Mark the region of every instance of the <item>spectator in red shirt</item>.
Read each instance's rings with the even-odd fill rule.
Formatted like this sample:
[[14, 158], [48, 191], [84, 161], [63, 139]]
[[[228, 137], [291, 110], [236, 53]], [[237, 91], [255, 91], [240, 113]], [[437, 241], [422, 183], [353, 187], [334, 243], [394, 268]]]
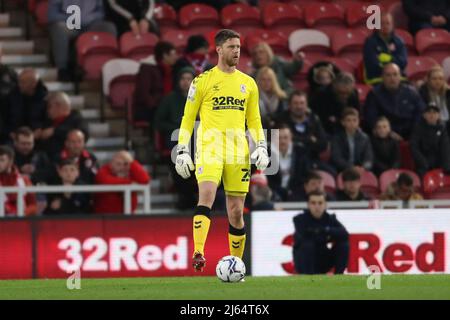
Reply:
[[[135, 160], [129, 152], [125, 151], [117, 152], [110, 163], [102, 166], [96, 176], [96, 184], [105, 185], [123, 185], [136, 183], [141, 184], [148, 184], [151, 178], [144, 168]], [[95, 194], [94, 201], [94, 213], [123, 213], [124, 207], [124, 199], [123, 192], [104, 192]], [[134, 192], [132, 195], [132, 213], [137, 209], [137, 196]]]
[[[0, 186], [5, 187], [23, 187], [32, 185], [30, 180], [26, 176], [22, 176], [14, 165], [14, 150], [7, 146], [0, 146]], [[6, 195], [6, 199], [3, 205], [5, 206], [5, 215], [17, 215], [18, 206], [17, 194], [11, 193]], [[25, 211], [25, 216], [35, 215], [37, 211], [36, 195], [32, 194], [26, 194], [24, 199]]]

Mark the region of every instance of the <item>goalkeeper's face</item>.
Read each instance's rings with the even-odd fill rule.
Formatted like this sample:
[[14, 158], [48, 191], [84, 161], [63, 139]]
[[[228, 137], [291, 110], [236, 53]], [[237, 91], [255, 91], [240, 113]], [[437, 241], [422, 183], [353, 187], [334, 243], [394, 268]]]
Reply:
[[231, 67], [237, 66], [239, 62], [240, 52], [240, 39], [238, 38], [231, 38], [226, 41], [219, 47], [218, 48], [219, 59], [221, 59], [223, 63]]

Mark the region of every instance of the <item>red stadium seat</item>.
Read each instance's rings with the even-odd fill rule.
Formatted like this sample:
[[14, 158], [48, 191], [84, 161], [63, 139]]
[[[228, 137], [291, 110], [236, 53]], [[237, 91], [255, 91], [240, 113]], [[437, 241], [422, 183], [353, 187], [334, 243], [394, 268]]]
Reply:
[[408, 169], [414, 171], [415, 167], [415, 163], [414, 162], [409, 144], [409, 143], [410, 142], [402, 140], [404, 141], [400, 141], [399, 145], [401, 158], [400, 160], [401, 164], [401, 168]]
[[346, 13], [346, 21], [348, 25], [349, 26], [353, 28], [356, 27], [364, 26], [365, 28], [367, 20], [370, 15], [370, 14], [367, 13], [367, 8], [370, 4], [369, 3], [365, 3], [354, 1], [345, 5]]
[[398, 177], [401, 173], [406, 173], [411, 176], [413, 180], [413, 184], [416, 191], [421, 191], [421, 181], [418, 175], [413, 171], [406, 169], [392, 169], [385, 171], [381, 174], [379, 180], [381, 193], [382, 192], [383, 194], [391, 183], [396, 181]]
[[49, 5], [48, 1], [38, 1], [36, 4], [36, 6], [34, 12], [36, 19], [37, 24], [43, 26], [48, 24], [48, 9]]
[[415, 38], [416, 42], [416, 47], [418, 52], [421, 56], [425, 56], [430, 57], [434, 59], [440, 63], [450, 54], [450, 33], [443, 29], [422, 29], [417, 33]]
[[430, 171], [426, 173], [423, 179], [423, 186], [426, 199], [450, 199], [450, 175], [445, 175], [442, 169], [436, 169]]
[[231, 4], [224, 7], [221, 12], [221, 17], [222, 25], [226, 28], [232, 29], [240, 33], [244, 37], [251, 33], [253, 30], [263, 28], [262, 22], [260, 16], [260, 12], [258, 8], [251, 6], [243, 4]]
[[410, 56], [408, 59], [408, 64], [406, 68], [406, 73], [407, 75], [409, 80], [414, 81], [420, 80], [424, 78], [432, 67], [436, 65], [437, 63], [435, 60], [429, 57], [418, 57]]
[[417, 52], [416, 47], [414, 41], [414, 37], [408, 31], [401, 29], [396, 29], [395, 32], [396, 35], [402, 39], [404, 43], [408, 50], [408, 54], [411, 55], [416, 54]]
[[366, 37], [366, 33], [358, 29], [352, 30], [348, 29], [346, 30], [336, 30], [333, 35], [331, 39], [331, 47], [335, 55], [344, 58], [348, 58], [349, 60], [356, 61], [362, 59], [362, 53], [364, 44]]
[[150, 55], [153, 54], [154, 48], [158, 41], [158, 37], [152, 33], [148, 33], [144, 35], [135, 35], [131, 32], [125, 32], [120, 38], [120, 48], [121, 56], [127, 58], [132, 59], [138, 61], [142, 59], [146, 58]]
[[162, 34], [162, 40], [170, 42], [173, 44], [179, 53], [183, 52], [187, 44], [188, 39], [190, 35], [189, 31], [177, 29], [172, 29]]
[[355, 70], [355, 68], [353, 64], [351, 63], [349, 59], [337, 57], [328, 57], [322, 60], [327, 61], [334, 64], [340, 71], [347, 72], [351, 74], [354, 74]]
[[396, 28], [401, 29], [408, 30], [408, 23], [409, 19], [405, 12], [403, 11], [403, 7], [401, 2], [395, 2], [391, 4], [390, 5], [388, 11], [392, 14], [394, 23]]
[[247, 54], [243, 52], [241, 52], [241, 53], [238, 66], [236, 67], [241, 71], [245, 73], [250, 74], [251, 74], [253, 70], [251, 57]]
[[370, 91], [371, 91], [372, 87], [368, 85], [364, 84], [357, 83], [355, 86], [357, 91], [358, 91], [359, 99], [362, 105], [364, 104], [367, 96]]
[[212, 28], [216, 28], [220, 27], [219, 15], [217, 11], [214, 7], [207, 5], [196, 3], [184, 5], [179, 12], [179, 23], [182, 28], [189, 29], [191, 34], [201, 34], [208, 31]]
[[287, 3], [281, 3], [273, 2], [265, 6], [262, 12], [262, 16], [264, 24], [267, 28], [283, 33], [287, 37], [289, 37], [290, 33], [300, 28], [304, 27], [303, 17], [303, 13], [301, 9], [297, 6], [293, 4]]
[[322, 177], [322, 179], [324, 186], [325, 191], [328, 193], [334, 194], [336, 190], [336, 183], [334, 177], [329, 173], [325, 171], [319, 170], [315, 171]]
[[275, 54], [290, 57], [291, 53], [289, 49], [288, 42], [287, 38], [275, 31], [260, 29], [261, 30], [256, 30], [250, 35], [245, 39], [246, 46], [250, 52], [254, 46], [261, 42], [265, 42], [270, 45]]
[[154, 15], [155, 19], [159, 26], [161, 30], [161, 34], [162, 34], [169, 29], [174, 29], [178, 27], [177, 13], [176, 12], [173, 7], [167, 4], [163, 3], [156, 5]]
[[305, 23], [309, 28], [313, 28], [321, 30], [325, 32], [329, 35], [332, 35], [335, 30], [343, 28], [346, 28], [345, 23], [345, 13], [342, 7], [335, 3], [328, 3], [324, 2], [322, 3], [312, 3], [306, 6], [304, 10]]
[[114, 35], [104, 32], [85, 32], [79, 36], [76, 42], [78, 66], [81, 66], [85, 74], [84, 78], [90, 80], [100, 79], [102, 67], [106, 62], [119, 56], [117, 40]]
[[328, 36], [323, 32], [318, 30], [305, 29], [294, 31], [289, 37], [289, 48], [292, 54], [296, 54], [299, 50], [306, 54], [306, 58], [311, 61], [318, 58], [322, 58], [331, 56], [330, 40]]
[[[368, 197], [372, 199], [376, 199], [379, 196], [380, 192], [378, 180], [376, 176], [371, 172], [366, 170], [364, 170], [361, 175], [361, 191], [363, 191]], [[343, 186], [342, 173], [340, 173], [337, 177], [337, 187], [342, 190]]]

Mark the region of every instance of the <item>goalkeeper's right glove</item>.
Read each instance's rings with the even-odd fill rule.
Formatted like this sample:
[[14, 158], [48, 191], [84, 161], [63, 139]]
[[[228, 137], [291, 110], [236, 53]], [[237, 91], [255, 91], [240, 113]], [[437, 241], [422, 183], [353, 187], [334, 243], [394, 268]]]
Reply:
[[178, 145], [177, 150], [177, 154], [175, 168], [177, 172], [183, 179], [188, 179], [191, 175], [191, 171], [195, 170], [194, 169], [194, 165], [190, 155], [188, 146], [184, 145]]

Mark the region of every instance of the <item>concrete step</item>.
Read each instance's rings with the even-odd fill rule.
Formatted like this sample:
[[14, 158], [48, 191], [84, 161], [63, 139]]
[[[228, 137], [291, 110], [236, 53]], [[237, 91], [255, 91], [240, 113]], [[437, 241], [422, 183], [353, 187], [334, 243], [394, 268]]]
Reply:
[[124, 148], [125, 144], [125, 138], [123, 137], [110, 137], [106, 138], [90, 138], [87, 143], [87, 148], [93, 148], [97, 149], [102, 148], [114, 148], [118, 150], [120, 150]]
[[48, 58], [46, 55], [40, 54], [32, 54], [30, 55], [3, 55], [2, 59], [2, 63], [8, 65], [28, 66], [41, 65], [48, 64]]
[[72, 108], [79, 110], [84, 109], [85, 107], [85, 97], [81, 95], [69, 95], [69, 96], [71, 103]]
[[[34, 70], [36, 70], [40, 77], [44, 82], [57, 82], [57, 69], [55, 68], [34, 68]], [[18, 74], [20, 74], [20, 72], [25, 68], [17, 67], [15, 69]]]
[[75, 89], [75, 87], [73, 83], [66, 82], [52, 81], [50, 82], [45, 82], [45, 83], [47, 87], [50, 92], [61, 91], [68, 93], [66, 92], [73, 92]]
[[97, 109], [85, 109], [81, 110], [81, 112], [82, 117], [86, 120], [97, 120], [97, 122], [100, 118], [100, 111]]
[[34, 42], [32, 41], [19, 41], [16, 40], [12, 41], [0, 41], [0, 46], [3, 50], [3, 54], [27, 54], [25, 55], [33, 54], [34, 50]]
[[[114, 150], [108, 151], [98, 151], [92, 148], [88, 148], [89, 151], [94, 153], [98, 161], [99, 165], [102, 165], [107, 163], [110, 162], [113, 157], [117, 152], [121, 150], [121, 149]], [[130, 151], [131, 154], [134, 158], [134, 152], [132, 151]]]
[[24, 32], [22, 28], [16, 27], [8, 27], [4, 28], [0, 28], [0, 38], [9, 38], [7, 39], [14, 38], [19, 38], [23, 36], [24, 34]]
[[88, 130], [90, 137], [95, 138], [100, 138], [109, 137], [110, 135], [110, 127], [109, 123], [88, 123]]
[[1, 15], [0, 13], [0, 27], [5, 27], [9, 26], [10, 20], [10, 15], [6, 13], [2, 13]]

